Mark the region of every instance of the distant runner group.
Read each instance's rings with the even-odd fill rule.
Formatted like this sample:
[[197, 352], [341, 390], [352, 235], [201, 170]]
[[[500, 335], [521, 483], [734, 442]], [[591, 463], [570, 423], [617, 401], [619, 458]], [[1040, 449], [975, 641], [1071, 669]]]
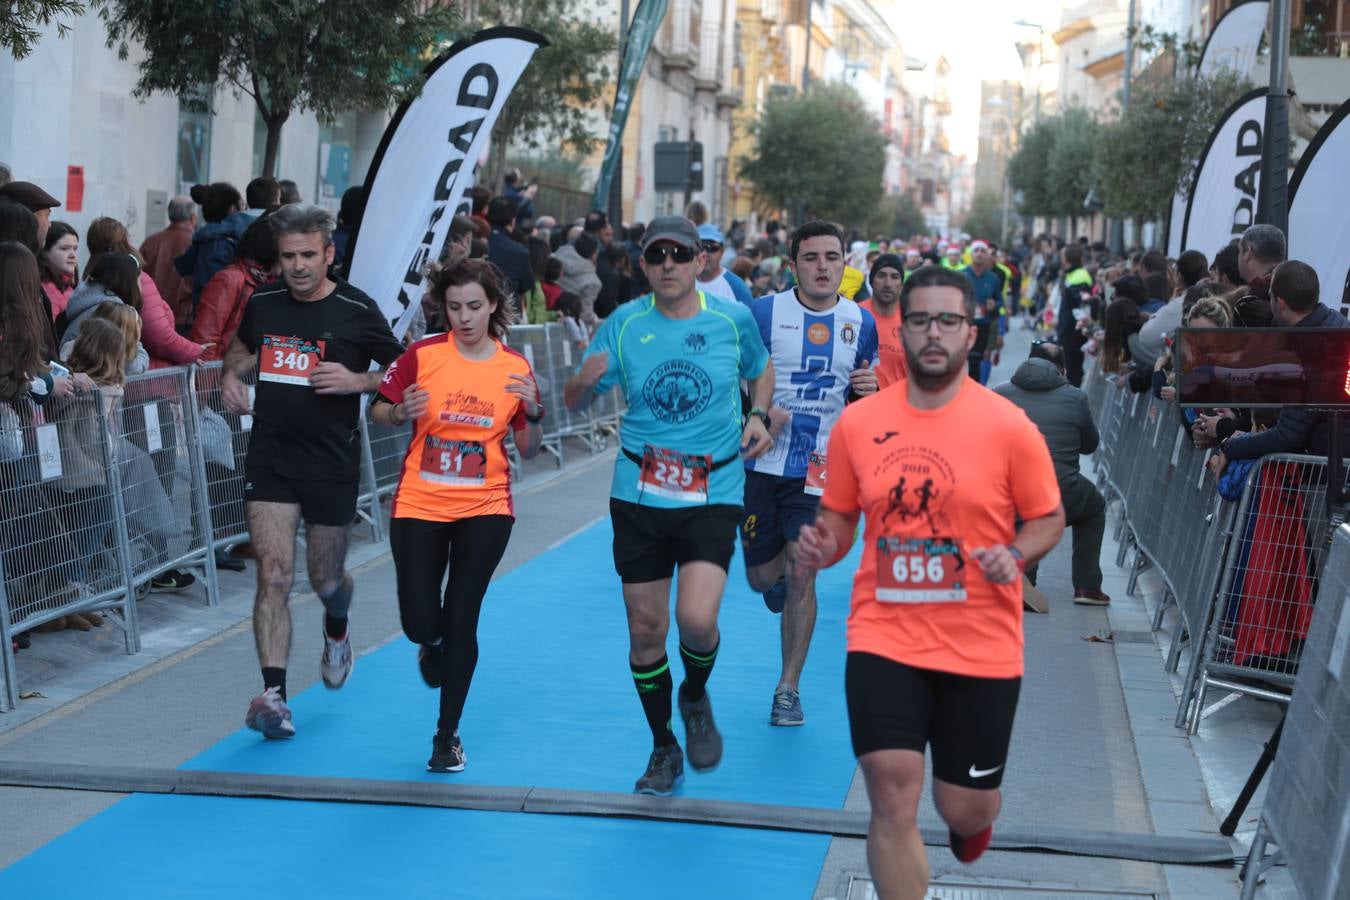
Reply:
[[[881, 255], [871, 267], [872, 297], [861, 305], [839, 294], [845, 268], [844, 236], [829, 222], [807, 222], [792, 236], [789, 261], [797, 287], [746, 303], [722, 294], [708, 248], [721, 248], [720, 235], [680, 217], [664, 217], [647, 227], [639, 259], [653, 293], [620, 306], [599, 328], [563, 398], [576, 411], [616, 386], [627, 401], [610, 495], [614, 561], [627, 611], [630, 671], [654, 743], [636, 792], [670, 796], [683, 779], [685, 753], [694, 771], [713, 770], [724, 754], [708, 684], [722, 645], [717, 619], [739, 529], [749, 583], [781, 617], [782, 666], [767, 712], [774, 727], [805, 723], [799, 684], [816, 621], [815, 573], [846, 558], [866, 514], [847, 627], [846, 690], [853, 747], [864, 772], [872, 811], [867, 853], [880, 896], [921, 896], [929, 874], [916, 819], [927, 748], [932, 747], [935, 806], [949, 826], [952, 851], [962, 861], [977, 859], [991, 840], [1022, 673], [1021, 572], [1055, 546], [1065, 525], [1056, 478], [1044, 439], [1021, 411], [967, 375], [985, 316], [970, 277], [935, 265], [908, 272], [899, 256]], [[539, 450], [544, 409], [530, 362], [504, 345], [513, 303], [486, 261], [465, 259], [432, 272], [429, 294], [442, 305], [451, 331], [401, 347], [370, 297], [327, 274], [333, 258], [333, 219], [322, 208], [292, 205], [272, 215], [284, 281], [254, 293], [226, 359], [222, 393], [230, 411], [255, 416], [245, 473], [248, 523], [259, 566], [254, 626], [264, 690], [250, 704], [245, 723], [270, 739], [296, 734], [285, 690], [291, 628], [289, 606], [299, 524], [304, 521], [309, 581], [324, 605], [322, 679], [328, 688], [342, 688], [354, 665], [348, 623], [354, 583], [345, 570], [346, 532], [356, 513], [360, 393], [374, 393], [369, 416], [381, 424], [412, 424], [412, 438], [390, 514], [400, 616], [426, 684], [441, 691], [428, 771], [457, 773], [467, 764], [459, 726], [477, 660], [477, 623], [487, 587], [508, 543], [514, 516], [505, 438], [527, 459]], [[683, 677], [677, 692], [667, 652], [672, 586]], [[684, 725], [684, 749], [671, 726], [676, 705]]]

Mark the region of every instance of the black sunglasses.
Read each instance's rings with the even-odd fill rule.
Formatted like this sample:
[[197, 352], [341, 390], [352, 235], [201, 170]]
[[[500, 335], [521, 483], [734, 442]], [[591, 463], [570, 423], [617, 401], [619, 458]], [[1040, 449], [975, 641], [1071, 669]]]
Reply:
[[662, 244], [648, 247], [643, 252], [643, 258], [649, 265], [656, 266], [662, 265], [668, 256], [677, 264], [686, 264], [693, 261], [698, 251], [693, 248], [682, 245]]

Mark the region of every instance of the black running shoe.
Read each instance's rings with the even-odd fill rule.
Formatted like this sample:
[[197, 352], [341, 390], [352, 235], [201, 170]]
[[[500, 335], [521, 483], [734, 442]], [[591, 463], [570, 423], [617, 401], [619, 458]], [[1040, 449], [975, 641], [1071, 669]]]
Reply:
[[441, 662], [441, 650], [439, 645], [419, 644], [417, 661], [422, 680], [431, 688], [439, 688], [441, 684], [440, 666]]
[[181, 570], [169, 570], [152, 578], [149, 583], [151, 592], [179, 592], [193, 585], [197, 581], [194, 575]]
[[679, 711], [685, 724], [686, 742], [689, 763], [696, 771], [705, 772], [714, 769], [720, 762], [723, 751], [723, 741], [714, 721], [710, 698], [706, 690], [702, 699], [694, 702], [686, 702], [682, 689], [679, 693]]
[[635, 793], [659, 796], [671, 796], [683, 780], [683, 754], [678, 744], [660, 746], [653, 750], [645, 773], [635, 784]]
[[433, 752], [427, 764], [427, 771], [438, 773], [450, 773], [463, 771], [466, 764], [466, 757], [461, 740], [457, 732], [447, 737], [438, 732], [433, 738]]

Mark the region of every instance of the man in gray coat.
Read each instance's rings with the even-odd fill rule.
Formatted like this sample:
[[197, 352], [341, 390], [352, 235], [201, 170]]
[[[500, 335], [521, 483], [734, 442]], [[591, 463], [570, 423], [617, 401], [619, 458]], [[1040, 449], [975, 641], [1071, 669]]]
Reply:
[[[1045, 437], [1055, 467], [1068, 527], [1072, 528], [1072, 580], [1074, 588], [1074, 604], [1104, 606], [1111, 600], [1102, 590], [1102, 575], [1099, 560], [1105, 525], [1105, 502], [1098, 489], [1079, 472], [1079, 456], [1096, 450], [1100, 438], [1084, 393], [1065, 378], [1063, 351], [1057, 344], [1043, 341], [1033, 344], [1029, 359], [1018, 368], [1010, 382], [997, 387], [995, 391], [1022, 409]], [[1028, 567], [1026, 574], [1032, 585], [1036, 580], [1035, 567]]]

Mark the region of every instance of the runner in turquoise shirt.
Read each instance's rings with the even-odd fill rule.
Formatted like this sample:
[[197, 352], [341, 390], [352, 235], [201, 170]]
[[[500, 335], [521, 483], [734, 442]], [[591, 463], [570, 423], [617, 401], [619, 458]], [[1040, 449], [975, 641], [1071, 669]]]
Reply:
[[[595, 390], [603, 392], [618, 384], [628, 405], [621, 426], [622, 453], [616, 463], [611, 497], [642, 505], [666, 508], [703, 504], [741, 505], [744, 485], [743, 466], [728, 464], [738, 460], [742, 427], [739, 379], [755, 380], [764, 370], [769, 356], [748, 307], [698, 291], [699, 311], [689, 319], [674, 319], [663, 313], [652, 294], [623, 305], [604, 321], [587, 351], [586, 359], [605, 353], [608, 365]], [[639, 480], [644, 445], [711, 457], [714, 468], [710, 474], [706, 501], [685, 490], [666, 490]]]
[[[621, 578], [629, 628], [631, 672], [654, 742], [646, 770], [635, 786], [635, 792], [670, 796], [682, 781], [684, 755], [671, 727], [673, 679], [666, 651], [673, 577], [678, 569], [676, 608], [685, 678], [678, 693], [690, 766], [706, 772], [720, 764], [723, 742], [714, 722], [707, 685], [720, 645], [717, 616], [742, 514], [744, 472], [740, 460], [760, 457], [772, 447], [767, 412], [774, 384], [773, 365], [748, 307], [698, 292], [695, 278], [706, 262], [694, 224], [681, 216], [654, 219], [645, 235], [641, 264], [654, 293], [622, 306], [601, 325], [576, 376], [565, 386], [564, 403], [574, 411], [585, 409], [597, 393], [619, 386], [627, 401], [610, 502], [616, 570]], [[754, 408], [742, 427], [740, 379], [747, 379]]]

